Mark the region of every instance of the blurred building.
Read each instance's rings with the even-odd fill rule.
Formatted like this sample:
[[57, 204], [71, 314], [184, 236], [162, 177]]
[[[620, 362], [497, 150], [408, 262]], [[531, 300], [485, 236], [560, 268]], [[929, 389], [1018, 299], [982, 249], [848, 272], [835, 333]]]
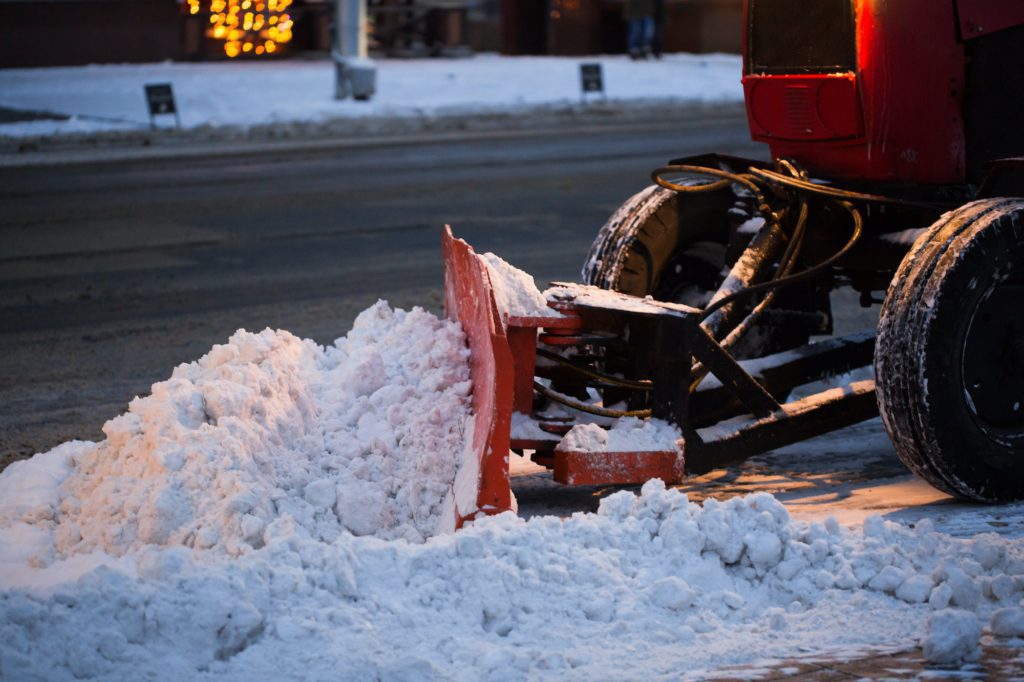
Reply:
[[[626, 52], [626, 26], [623, 16], [625, 0], [520, 0], [497, 2], [501, 7], [500, 17], [501, 51], [508, 54], [546, 54], [567, 55], [612, 54]], [[664, 51], [669, 52], [741, 52], [742, 0], [665, 0]]]
[[43, 66], [96, 63], [156, 61], [181, 57], [182, 19], [177, 0], [0, 0], [0, 24], [8, 27], [0, 44], [0, 67]]
[[[48, 66], [100, 63], [251, 58], [324, 54], [330, 50], [334, 0], [0, 0], [0, 22], [9, 28], [0, 44], [0, 67]], [[624, 53], [627, 29], [623, 16], [625, 0], [368, 0], [372, 54], [398, 57], [457, 56], [478, 52], [498, 52], [515, 55], [575, 55]], [[667, 19], [663, 44], [666, 52], [740, 52], [742, 0], [665, 0]]]

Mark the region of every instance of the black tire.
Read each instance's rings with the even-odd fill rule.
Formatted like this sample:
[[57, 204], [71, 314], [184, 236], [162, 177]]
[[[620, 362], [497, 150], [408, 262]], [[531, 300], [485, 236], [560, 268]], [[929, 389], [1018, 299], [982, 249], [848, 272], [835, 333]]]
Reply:
[[986, 502], [1004, 502], [1024, 498], [1024, 200], [999, 198], [971, 202], [945, 215], [917, 240], [893, 278], [882, 309], [875, 355], [875, 369], [880, 413], [899, 457], [909, 468], [937, 488], [962, 498]]
[[714, 292], [722, 278], [729, 236], [729, 212], [734, 196], [726, 189], [714, 192], [682, 195], [653, 184], [628, 199], [604, 225], [593, 242], [582, 272], [583, 283], [638, 296], [651, 295], [660, 300], [687, 303], [699, 302], [702, 292]]

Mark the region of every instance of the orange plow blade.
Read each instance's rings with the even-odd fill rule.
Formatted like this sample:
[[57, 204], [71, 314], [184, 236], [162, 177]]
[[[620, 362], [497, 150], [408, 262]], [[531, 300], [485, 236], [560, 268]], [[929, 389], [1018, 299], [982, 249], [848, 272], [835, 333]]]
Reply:
[[514, 370], [509, 341], [496, 304], [486, 267], [466, 242], [455, 238], [446, 226], [442, 236], [445, 271], [445, 316], [460, 322], [467, 337], [471, 355], [472, 398], [474, 411], [471, 449], [465, 455], [454, 488], [456, 529], [479, 514], [495, 514], [514, 509], [508, 473], [511, 417], [513, 404]]

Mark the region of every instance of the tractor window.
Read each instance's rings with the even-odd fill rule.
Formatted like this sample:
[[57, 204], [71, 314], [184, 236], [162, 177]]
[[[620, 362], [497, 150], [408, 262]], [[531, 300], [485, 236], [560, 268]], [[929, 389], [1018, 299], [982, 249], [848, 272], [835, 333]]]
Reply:
[[825, 73], [854, 70], [856, 65], [855, 36], [852, 0], [750, 0], [748, 35], [748, 73]]

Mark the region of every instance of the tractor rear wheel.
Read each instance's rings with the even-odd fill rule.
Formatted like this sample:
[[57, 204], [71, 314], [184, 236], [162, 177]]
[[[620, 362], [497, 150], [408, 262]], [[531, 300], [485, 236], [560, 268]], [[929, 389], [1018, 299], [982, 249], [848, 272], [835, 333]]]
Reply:
[[875, 369], [880, 413], [899, 457], [907, 466], [937, 488], [962, 498], [987, 502], [1002, 502], [1024, 498], [1024, 200], [1003, 198], [975, 201], [945, 215], [918, 239], [896, 273], [883, 306], [875, 354]]

